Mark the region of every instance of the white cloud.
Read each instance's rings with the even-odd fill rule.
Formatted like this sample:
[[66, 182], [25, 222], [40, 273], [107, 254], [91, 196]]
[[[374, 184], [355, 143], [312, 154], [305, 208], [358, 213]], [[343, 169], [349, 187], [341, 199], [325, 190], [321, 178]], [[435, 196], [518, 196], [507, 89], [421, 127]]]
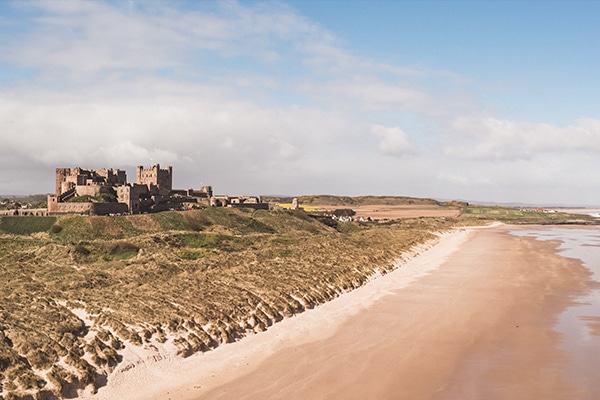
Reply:
[[369, 193], [466, 197], [460, 193], [504, 195], [497, 187], [526, 187], [527, 182], [567, 186], [579, 170], [589, 169], [600, 149], [600, 120], [580, 119], [567, 126], [511, 120], [491, 113], [477, 103], [473, 81], [456, 73], [396, 65], [360, 56], [346, 47], [327, 29], [295, 13], [291, 8], [278, 3], [192, 2], [187, 9], [178, 8], [179, 2], [132, 2], [46, 1], [15, 4], [33, 11], [16, 35], [0, 37], [0, 70], [27, 68], [23, 78], [4, 82], [0, 96], [0, 166], [12, 176], [28, 176], [23, 180], [0, 180], [0, 193], [12, 192], [13, 185], [28, 181], [32, 187], [52, 187], [53, 168], [63, 166], [130, 168], [152, 162], [175, 166], [175, 185], [211, 184], [220, 192], [361, 194]]
[[371, 133], [380, 138], [379, 143], [379, 150], [382, 154], [394, 156], [400, 156], [413, 152], [413, 147], [410, 142], [408, 135], [399, 127], [386, 127], [376, 124], [371, 127]]
[[269, 6], [258, 4], [254, 6], [232, 2], [206, 3], [216, 9], [212, 11], [182, 10], [170, 6], [168, 2], [139, 3], [140, 7], [133, 11], [123, 7], [102, 2], [74, 1], [65, 2], [44, 1], [31, 3], [30, 8], [43, 10], [47, 14], [30, 21], [34, 23], [26, 33], [1, 44], [3, 54], [0, 58], [23, 67], [44, 69], [47, 74], [52, 67], [58, 71], [69, 71], [61, 78], [97, 79], [97, 73], [115, 70], [135, 70], [135, 72], [171, 68], [189, 68], [190, 59], [210, 67], [216, 56], [235, 61], [235, 57], [247, 57], [263, 62], [275, 62], [282, 59], [280, 53], [292, 46], [293, 51], [312, 51], [308, 43], [322, 43], [325, 47], [334, 38], [315, 24], [295, 14], [287, 7], [273, 3]]
[[445, 138], [452, 143], [447, 143], [445, 149], [446, 153], [454, 157], [473, 159], [506, 160], [530, 159], [544, 153], [587, 152], [600, 153], [600, 120], [592, 119], [578, 119], [573, 125], [562, 127], [546, 123], [502, 120], [491, 117], [462, 117], [454, 118], [450, 125], [452, 136]]

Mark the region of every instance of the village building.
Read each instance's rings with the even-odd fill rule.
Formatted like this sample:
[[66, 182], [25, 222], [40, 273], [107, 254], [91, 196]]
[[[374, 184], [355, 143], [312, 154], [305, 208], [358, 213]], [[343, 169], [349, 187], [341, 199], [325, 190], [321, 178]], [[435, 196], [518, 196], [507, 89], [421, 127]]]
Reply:
[[261, 209], [269, 209], [269, 204], [262, 201], [260, 196], [237, 196], [221, 195], [211, 197], [210, 202], [210, 206], [221, 207], [231, 207]]

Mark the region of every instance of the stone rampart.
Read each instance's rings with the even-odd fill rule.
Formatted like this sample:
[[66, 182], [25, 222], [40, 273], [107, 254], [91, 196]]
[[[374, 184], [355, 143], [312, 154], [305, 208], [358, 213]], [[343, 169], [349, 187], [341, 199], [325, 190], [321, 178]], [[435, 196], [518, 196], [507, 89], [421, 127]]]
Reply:
[[20, 208], [22, 209], [0, 210], [0, 216], [47, 216], [47, 209], [45, 208], [30, 209], [30, 208], [24, 209], [26, 208]]
[[96, 196], [100, 194], [101, 192], [102, 186], [96, 185], [91, 185], [89, 186], [76, 186], [76, 195], [79, 196]]
[[128, 205], [123, 203], [111, 202], [104, 203], [86, 202], [79, 203], [77, 202], [57, 202], [55, 196], [49, 196], [48, 201], [48, 209], [47, 214], [62, 214], [66, 213], [79, 214], [100, 215], [117, 214], [128, 213], [129, 209]]
[[95, 215], [123, 214], [128, 213], [129, 209], [127, 204], [121, 203], [114, 202], [110, 203], [90, 203], [91, 205], [90, 214]]
[[93, 203], [89, 202], [80, 203], [74, 202], [58, 202], [55, 196], [49, 196], [48, 201], [48, 214], [67, 213], [84, 214], [88, 214], [91, 212]]

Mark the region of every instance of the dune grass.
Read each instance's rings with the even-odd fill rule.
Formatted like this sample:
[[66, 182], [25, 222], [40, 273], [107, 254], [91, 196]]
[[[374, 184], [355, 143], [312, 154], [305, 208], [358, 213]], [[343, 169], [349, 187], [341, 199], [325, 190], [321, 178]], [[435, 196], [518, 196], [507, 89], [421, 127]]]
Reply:
[[[336, 230], [298, 211], [278, 212], [209, 208], [205, 210], [133, 216], [103, 217], [72, 216], [52, 217], [36, 225], [23, 218], [24, 226], [10, 222], [0, 235], [0, 393], [5, 399], [24, 395], [71, 397], [84, 388], [94, 388], [102, 384], [113, 369], [118, 367], [123, 346], [157, 347], [169, 342], [184, 356], [213, 348], [221, 343], [234, 341], [250, 333], [261, 331], [285, 317], [315, 306], [363, 284], [373, 273], [392, 270], [392, 260], [414, 245], [433, 237], [431, 232], [450, 227], [449, 221], [428, 220], [382, 225], [353, 224], [352, 229]], [[86, 323], [78, 316], [77, 308], [91, 320]]]
[[461, 221], [438, 218], [417, 218], [385, 223], [345, 223], [332, 227], [320, 222], [301, 211], [275, 211], [208, 208], [204, 210], [112, 217], [67, 216], [43, 218], [36, 222], [24, 217], [0, 221], [0, 396], [7, 399], [27, 396], [73, 398], [81, 389], [94, 390], [106, 382], [114, 368], [127, 368], [120, 359], [125, 346], [140, 346], [151, 350], [173, 345], [182, 357], [264, 330], [281, 319], [315, 306], [362, 285], [374, 274], [388, 272], [394, 268], [393, 261], [414, 246], [434, 237], [434, 233], [449, 229], [457, 224], [480, 223], [474, 215], [492, 218], [502, 215], [489, 212], [467, 212]]

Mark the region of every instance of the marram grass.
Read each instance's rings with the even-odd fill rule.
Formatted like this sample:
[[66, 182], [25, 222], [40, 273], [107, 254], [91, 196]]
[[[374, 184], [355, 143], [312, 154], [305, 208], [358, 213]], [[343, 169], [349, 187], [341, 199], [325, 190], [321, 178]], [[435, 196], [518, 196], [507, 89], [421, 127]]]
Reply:
[[124, 368], [121, 355], [125, 347], [135, 345], [155, 350], [164, 345], [174, 346], [180, 356], [185, 357], [266, 329], [277, 321], [315, 306], [362, 285], [375, 273], [385, 273], [394, 268], [393, 261], [414, 246], [433, 238], [435, 233], [451, 228], [457, 222], [450, 219], [419, 218], [383, 224], [347, 223], [333, 229], [299, 211], [272, 212], [209, 208], [195, 211], [112, 217], [63, 216], [33, 220], [40, 217], [1, 218], [0, 223], [0, 399], [74, 397], [82, 390], [94, 391], [106, 382], [108, 374], [116, 368]]

